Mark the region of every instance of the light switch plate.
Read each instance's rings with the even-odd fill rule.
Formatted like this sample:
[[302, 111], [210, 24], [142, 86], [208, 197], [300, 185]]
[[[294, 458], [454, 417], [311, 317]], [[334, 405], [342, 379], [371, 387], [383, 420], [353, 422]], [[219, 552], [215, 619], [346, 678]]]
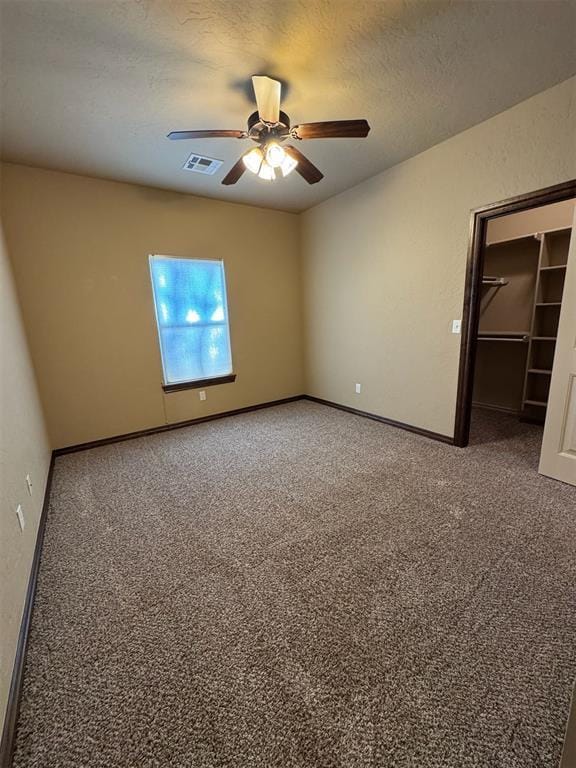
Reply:
[[456, 319], [452, 321], [452, 333], [455, 334], [460, 334], [461, 332], [461, 321], [460, 319]]
[[199, 393], [199, 397], [201, 401], [205, 401], [206, 399], [206, 393], [204, 390], [200, 390]]
[[26, 477], [26, 481], [28, 489], [29, 495], [32, 496], [32, 482], [29, 474], [27, 474]]
[[361, 392], [361, 385], [360, 383], [356, 383], [355, 386], [355, 392], [356, 394], [360, 394]]
[[24, 530], [25, 526], [25, 521], [22, 506], [19, 504], [17, 508], [16, 513], [21, 530], [22, 531]]

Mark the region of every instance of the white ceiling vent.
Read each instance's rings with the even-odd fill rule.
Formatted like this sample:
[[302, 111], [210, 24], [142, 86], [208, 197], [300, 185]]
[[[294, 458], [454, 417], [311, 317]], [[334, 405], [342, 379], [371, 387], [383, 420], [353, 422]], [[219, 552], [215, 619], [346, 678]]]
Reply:
[[190, 156], [184, 165], [182, 169], [206, 175], [213, 175], [222, 165], [224, 161], [203, 156], [193, 153]]

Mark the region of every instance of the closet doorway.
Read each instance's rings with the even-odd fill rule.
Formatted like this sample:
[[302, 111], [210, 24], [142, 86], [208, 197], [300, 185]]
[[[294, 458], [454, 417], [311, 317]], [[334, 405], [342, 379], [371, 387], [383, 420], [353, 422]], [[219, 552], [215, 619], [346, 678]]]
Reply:
[[463, 324], [463, 333], [455, 437], [455, 444], [462, 446], [468, 445], [471, 429], [493, 428], [515, 431], [514, 423], [540, 425], [528, 432], [533, 443], [537, 440], [538, 452], [543, 441], [540, 472], [576, 484], [576, 380], [574, 339], [576, 335], [576, 236], [572, 238], [576, 212], [576, 181], [492, 205], [472, 213], [471, 233]]

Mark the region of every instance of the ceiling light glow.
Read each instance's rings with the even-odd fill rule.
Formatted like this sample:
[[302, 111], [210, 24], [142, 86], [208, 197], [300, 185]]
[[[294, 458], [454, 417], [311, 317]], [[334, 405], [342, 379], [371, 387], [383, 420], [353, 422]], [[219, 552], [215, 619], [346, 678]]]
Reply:
[[292, 157], [276, 142], [269, 143], [264, 151], [259, 147], [255, 147], [243, 156], [242, 160], [247, 169], [262, 179], [268, 181], [275, 180], [278, 176], [277, 171], [281, 171], [283, 177], [288, 176], [294, 169], [298, 165], [298, 161]]
[[262, 163], [258, 174], [259, 178], [263, 179], [268, 181], [276, 179], [276, 174], [274, 169], [264, 160]]
[[258, 174], [262, 165], [264, 161], [264, 157], [262, 152], [260, 148], [255, 147], [243, 156], [243, 160], [244, 164], [248, 170], [255, 174]]
[[282, 164], [286, 157], [286, 151], [276, 142], [270, 142], [267, 146], [265, 158], [267, 163], [273, 168], [281, 167]]

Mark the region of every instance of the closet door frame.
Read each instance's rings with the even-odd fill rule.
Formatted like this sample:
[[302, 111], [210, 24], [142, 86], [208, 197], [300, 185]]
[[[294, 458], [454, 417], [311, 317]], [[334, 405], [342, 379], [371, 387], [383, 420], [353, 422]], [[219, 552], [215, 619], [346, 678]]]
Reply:
[[462, 328], [454, 439], [454, 444], [459, 447], [467, 447], [469, 440], [475, 361], [480, 312], [481, 286], [484, 262], [484, 246], [488, 221], [498, 217], [569, 199], [576, 197], [576, 179], [560, 184], [524, 194], [472, 210], [470, 217], [470, 233], [467, 260], [465, 290], [462, 317]]

